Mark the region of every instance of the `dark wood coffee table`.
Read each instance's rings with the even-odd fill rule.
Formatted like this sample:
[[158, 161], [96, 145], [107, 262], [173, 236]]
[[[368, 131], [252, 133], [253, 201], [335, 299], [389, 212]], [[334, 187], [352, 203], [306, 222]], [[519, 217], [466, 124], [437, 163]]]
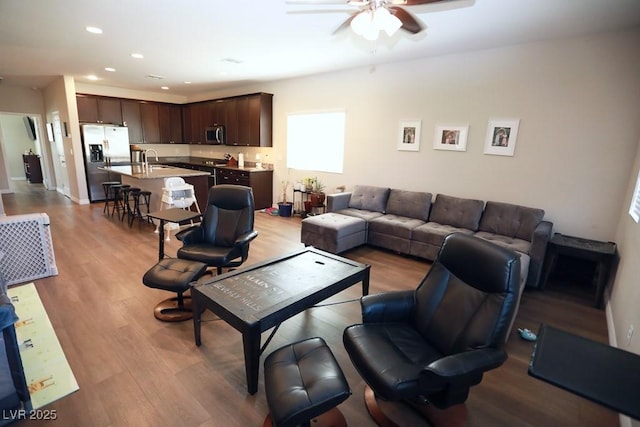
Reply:
[[[247, 386], [249, 394], [255, 394], [258, 386], [260, 356], [263, 352], [282, 322], [353, 285], [362, 282], [364, 296], [369, 292], [370, 266], [346, 259], [311, 247], [308, 247], [295, 253], [211, 278], [197, 284], [191, 289], [195, 340], [197, 346], [201, 346], [201, 316], [203, 309], [208, 309], [242, 333], [243, 341]], [[275, 327], [262, 348], [261, 347], [261, 333]]]

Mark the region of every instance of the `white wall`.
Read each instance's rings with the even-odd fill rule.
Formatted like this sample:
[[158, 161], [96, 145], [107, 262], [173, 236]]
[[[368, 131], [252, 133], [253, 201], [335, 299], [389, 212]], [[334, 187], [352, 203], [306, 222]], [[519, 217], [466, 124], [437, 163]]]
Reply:
[[[640, 32], [636, 31], [508, 47], [378, 66], [374, 69], [360, 69], [252, 86], [210, 94], [206, 98], [259, 91], [274, 93], [274, 146], [269, 154], [275, 161], [274, 196], [280, 193], [279, 184], [282, 179], [294, 180], [315, 173], [286, 170], [286, 114], [296, 112], [345, 108], [347, 112], [345, 167], [344, 174], [317, 174], [327, 185], [328, 191], [343, 183], [349, 188], [360, 183], [522, 204], [546, 209], [546, 218], [554, 222], [556, 231], [602, 240], [614, 240], [619, 208], [623, 199], [640, 130], [637, 114], [640, 109], [640, 58], [637, 48], [640, 43]], [[520, 128], [514, 157], [484, 155], [483, 151], [488, 119], [493, 118], [520, 118]], [[436, 123], [470, 124], [467, 152], [440, 151], [432, 149]], [[396, 149], [399, 120], [422, 119], [421, 148], [419, 152], [401, 152]], [[311, 153], [323, 147], [309, 147]]]
[[[0, 113], [14, 114], [44, 117], [44, 107], [42, 93], [41, 91], [28, 88], [14, 87], [3, 84], [0, 87]], [[7, 177], [10, 175], [9, 171], [0, 152], [0, 192], [7, 192], [11, 191]], [[47, 135], [39, 120], [37, 124], [39, 127], [37, 131], [39, 135]], [[46, 169], [42, 169], [44, 174], [47, 180]], [[20, 165], [22, 160], [20, 157]]]
[[29, 138], [24, 121], [24, 115], [14, 114], [0, 114], [0, 130], [2, 134], [0, 141], [2, 141], [5, 155], [8, 160], [8, 174], [11, 179], [25, 180], [26, 179], [22, 155], [30, 151], [37, 154], [35, 141]]
[[[610, 315], [609, 322], [610, 342], [615, 345], [625, 350], [640, 354], [640, 310], [638, 310], [638, 301], [640, 301], [640, 267], [637, 254], [640, 254], [640, 224], [634, 222], [628, 213], [638, 173], [640, 172], [640, 142], [639, 140], [634, 165], [628, 183], [620, 212], [619, 223], [615, 239], [621, 258], [618, 268], [615, 281], [612, 287], [608, 310]], [[622, 417], [622, 426], [640, 427], [640, 421], [632, 421], [627, 417]], [[631, 325], [635, 326], [631, 339], [627, 344], [627, 333]]]

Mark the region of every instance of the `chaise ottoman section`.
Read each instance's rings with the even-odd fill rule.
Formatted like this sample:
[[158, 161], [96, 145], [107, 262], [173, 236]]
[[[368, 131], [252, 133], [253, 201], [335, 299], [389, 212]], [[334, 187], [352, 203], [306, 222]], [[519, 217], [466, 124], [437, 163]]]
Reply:
[[322, 215], [307, 217], [302, 221], [301, 232], [301, 242], [307, 246], [313, 246], [319, 249], [336, 254], [361, 245], [366, 243], [366, 222], [364, 219], [333, 213], [327, 213]]

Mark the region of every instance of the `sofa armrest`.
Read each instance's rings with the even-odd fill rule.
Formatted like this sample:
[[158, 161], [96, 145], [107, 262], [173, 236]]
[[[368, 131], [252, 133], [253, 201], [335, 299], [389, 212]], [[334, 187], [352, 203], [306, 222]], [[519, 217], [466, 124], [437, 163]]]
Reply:
[[327, 194], [327, 212], [335, 212], [344, 209], [348, 209], [351, 196], [352, 192], [345, 192], [341, 193]]
[[540, 287], [540, 279], [542, 275], [542, 269], [546, 253], [547, 246], [551, 236], [553, 225], [553, 223], [548, 221], [541, 221], [534, 231], [531, 241], [531, 245], [529, 253], [530, 258], [529, 271], [526, 286], [536, 288]]

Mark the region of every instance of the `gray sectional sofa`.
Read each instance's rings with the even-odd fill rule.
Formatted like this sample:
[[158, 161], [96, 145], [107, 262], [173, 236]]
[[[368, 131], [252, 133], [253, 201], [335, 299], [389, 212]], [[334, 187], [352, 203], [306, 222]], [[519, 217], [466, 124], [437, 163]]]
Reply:
[[327, 195], [327, 214], [307, 218], [302, 221], [301, 242], [336, 254], [363, 244], [368, 244], [397, 252], [431, 260], [435, 259], [445, 236], [453, 232], [461, 232], [485, 239], [520, 253], [527, 287], [538, 288], [547, 244], [551, 235], [552, 223], [544, 220], [544, 210], [499, 202], [460, 198], [442, 194], [436, 195], [434, 200], [431, 193], [361, 185], [354, 187], [353, 191]]

